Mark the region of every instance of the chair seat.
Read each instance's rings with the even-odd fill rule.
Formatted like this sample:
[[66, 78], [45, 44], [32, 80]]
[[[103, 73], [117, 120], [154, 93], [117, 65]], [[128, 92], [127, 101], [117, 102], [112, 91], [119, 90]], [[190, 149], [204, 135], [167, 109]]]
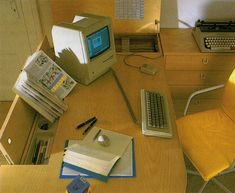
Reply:
[[184, 151], [195, 167], [201, 175], [206, 182], [222, 171], [230, 167], [235, 159], [235, 123], [226, 115], [222, 109], [215, 109], [207, 111], [186, 116], [177, 120], [177, 125], [179, 137]]

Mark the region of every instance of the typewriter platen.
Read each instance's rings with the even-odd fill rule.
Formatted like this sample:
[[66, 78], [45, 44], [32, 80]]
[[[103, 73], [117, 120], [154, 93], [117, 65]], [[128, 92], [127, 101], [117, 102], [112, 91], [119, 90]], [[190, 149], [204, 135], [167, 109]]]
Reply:
[[221, 21], [217, 22], [207, 21], [198, 20], [195, 25], [195, 27], [193, 30], [193, 35], [202, 53], [203, 52], [235, 52], [235, 21]]

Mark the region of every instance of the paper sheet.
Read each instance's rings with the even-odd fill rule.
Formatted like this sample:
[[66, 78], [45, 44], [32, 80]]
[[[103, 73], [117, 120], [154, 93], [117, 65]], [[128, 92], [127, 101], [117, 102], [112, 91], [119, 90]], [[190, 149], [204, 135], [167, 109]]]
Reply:
[[115, 1], [116, 7], [115, 5], [116, 11], [116, 18], [119, 19], [137, 19], [135, 20], [143, 19], [144, 17], [144, 0], [117, 0]]
[[[91, 149], [95, 149], [99, 151], [101, 151], [115, 155], [117, 155], [121, 157], [130, 143], [133, 137], [119, 133], [108, 130], [99, 128], [97, 127], [93, 127], [89, 132], [86, 137], [82, 140], [80, 144], [87, 147]], [[100, 131], [99, 135], [107, 135], [110, 140], [110, 145], [107, 147], [102, 146], [98, 144], [98, 142], [93, 140], [94, 137], [99, 130], [100, 129], [101, 129], [101, 133]]]

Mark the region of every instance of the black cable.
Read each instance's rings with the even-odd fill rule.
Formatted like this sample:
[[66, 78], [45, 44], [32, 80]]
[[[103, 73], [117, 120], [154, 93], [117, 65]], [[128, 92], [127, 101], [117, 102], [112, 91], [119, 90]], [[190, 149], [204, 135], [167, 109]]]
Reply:
[[140, 57], [152, 60], [156, 59], [161, 57], [163, 55], [160, 55], [156, 57], [150, 57], [139, 54], [135, 54], [131, 53], [133, 54], [125, 55], [123, 59], [123, 63], [127, 65], [128, 66], [133, 67], [139, 69], [140, 69], [141, 66], [136, 66], [131, 64], [127, 62], [127, 59], [131, 57]]

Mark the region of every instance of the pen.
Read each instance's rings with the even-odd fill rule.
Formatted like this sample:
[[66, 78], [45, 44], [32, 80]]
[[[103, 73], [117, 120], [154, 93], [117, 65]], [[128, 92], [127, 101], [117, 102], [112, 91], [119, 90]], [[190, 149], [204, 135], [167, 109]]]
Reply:
[[96, 123], [97, 119], [94, 119], [88, 127], [84, 130], [83, 135], [88, 131], [89, 131], [90, 128], [92, 128], [92, 126]]
[[94, 117], [93, 117], [82, 123], [77, 126], [77, 130], [78, 129], [82, 127], [92, 121], [96, 119], [95, 115]]

